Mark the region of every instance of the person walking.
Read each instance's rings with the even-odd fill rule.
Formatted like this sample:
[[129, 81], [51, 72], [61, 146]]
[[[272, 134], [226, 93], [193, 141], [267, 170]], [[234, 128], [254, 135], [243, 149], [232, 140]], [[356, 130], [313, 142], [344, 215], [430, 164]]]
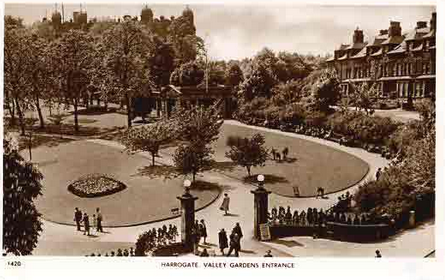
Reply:
[[87, 214], [88, 213], [84, 213], [83, 219], [84, 225], [84, 235], [86, 235], [86, 233], [89, 237], [90, 235], [90, 227], [89, 218]]
[[74, 221], [76, 222], [77, 230], [78, 231], [82, 230], [81, 229], [82, 215], [82, 213], [76, 206], [74, 216]]
[[200, 236], [203, 237], [204, 244], [206, 244], [207, 232], [206, 226], [204, 220], [205, 219], [201, 219], [199, 227], [200, 232]]
[[220, 210], [224, 211], [226, 213], [223, 215], [228, 215], [230, 200], [230, 199], [227, 193], [226, 194], [225, 192], [223, 201], [220, 207]]
[[233, 230], [237, 235], [239, 239], [238, 244], [239, 242], [238, 250], [241, 250], [241, 239], [243, 236], [241, 228], [239, 224], [240, 223], [236, 223], [236, 225]]
[[273, 159], [275, 162], [276, 158], [276, 152], [275, 148], [272, 148], [271, 151], [272, 157], [273, 155]]
[[283, 156], [283, 160], [286, 161], [287, 159], [287, 158], [289, 151], [288, 147], [285, 147], [282, 152]]
[[266, 251], [266, 254], [263, 256], [266, 257], [273, 257], [271, 253], [271, 250]]
[[224, 249], [227, 248], [228, 248], [228, 240], [226, 231], [225, 231], [223, 227], [218, 234], [219, 243], [219, 247], [222, 255], [224, 255]]
[[380, 177], [382, 172], [381, 168], [378, 168], [378, 169], [375, 176], [376, 176], [376, 180], [378, 181]]
[[227, 255], [227, 257], [231, 256], [232, 251], [235, 251], [235, 257], [239, 257], [240, 239], [238, 235], [238, 234], [233, 231], [232, 232], [229, 238], [230, 238], [230, 244], [229, 251]]

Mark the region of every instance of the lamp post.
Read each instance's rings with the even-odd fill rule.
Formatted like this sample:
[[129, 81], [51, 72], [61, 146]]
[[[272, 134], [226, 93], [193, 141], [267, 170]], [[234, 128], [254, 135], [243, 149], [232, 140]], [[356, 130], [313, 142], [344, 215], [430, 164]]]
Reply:
[[176, 198], [181, 201], [181, 240], [185, 248], [189, 250], [193, 250], [192, 228], [193, 228], [195, 217], [195, 202], [198, 198], [190, 194], [191, 181], [187, 179], [183, 182], [184, 190], [184, 194]]
[[264, 175], [258, 175], [257, 177], [258, 185], [256, 189], [251, 191], [254, 195], [254, 237], [261, 240], [261, 236], [259, 228], [260, 224], [264, 224], [267, 223], [268, 203], [268, 196], [271, 192], [266, 190], [264, 187], [264, 182], [265, 178]]

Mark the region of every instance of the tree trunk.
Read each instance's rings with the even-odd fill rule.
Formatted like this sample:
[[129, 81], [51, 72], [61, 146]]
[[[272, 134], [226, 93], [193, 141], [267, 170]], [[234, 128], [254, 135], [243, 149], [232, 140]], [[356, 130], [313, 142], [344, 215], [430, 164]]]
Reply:
[[8, 109], [11, 117], [10, 125], [13, 126], [17, 125], [16, 124], [15, 111], [14, 109], [15, 105], [14, 107], [14, 102], [8, 102], [7, 107], [8, 105]]
[[17, 111], [19, 118], [19, 120], [21, 128], [21, 135], [24, 136], [25, 134], [25, 126], [23, 113], [21, 109], [17, 98], [15, 98], [15, 100]]
[[40, 105], [40, 101], [38, 97], [36, 97], [36, 106], [39, 118], [40, 124], [40, 128], [43, 129], [44, 129], [45, 125], [43, 116], [42, 111]]
[[156, 153], [152, 152], [152, 166], [155, 166], [155, 157]]
[[75, 129], [75, 130], [76, 135], [79, 131], [78, 116], [78, 98], [74, 98], [74, 113]]
[[192, 182], [196, 182], [195, 181], [196, 172], [194, 170], [192, 173]]
[[125, 100], [127, 108], [127, 126], [130, 127], [131, 127], [132, 123], [131, 116], [131, 112], [130, 99], [128, 95], [128, 94], [129, 93], [125, 94]]
[[252, 176], [251, 175], [251, 169], [250, 171], [251, 167], [250, 166], [246, 166], [247, 171], [248, 173], [248, 177]]

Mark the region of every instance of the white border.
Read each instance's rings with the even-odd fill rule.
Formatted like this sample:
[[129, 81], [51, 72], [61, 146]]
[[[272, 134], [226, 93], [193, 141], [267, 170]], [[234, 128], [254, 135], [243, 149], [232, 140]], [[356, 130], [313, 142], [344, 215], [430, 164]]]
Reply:
[[[445, 274], [440, 267], [443, 262], [445, 248], [444, 237], [444, 175], [445, 162], [444, 155], [444, 119], [445, 99], [444, 95], [445, 51], [444, 33], [445, 19], [441, 19], [445, 12], [445, 3], [441, 1], [435, 1], [407, 0], [403, 1], [387, 0], [366, 1], [362, 0], [322, 1], [318, 0], [314, 1], [304, 0], [300, 1], [236, 0], [188, 1], [168, 0], [158, 1], [131, 1], [124, 3], [153, 4], [219, 4], [242, 5], [305, 5], [309, 4], [338, 5], [437, 5], [438, 20], [437, 43], [437, 85], [437, 98], [436, 102], [437, 118], [436, 130], [437, 136], [436, 164], [437, 168], [436, 183], [437, 187], [436, 226], [436, 259], [351, 259], [337, 258], [333, 259], [319, 258], [282, 258], [273, 260], [279, 262], [293, 262], [296, 268], [292, 269], [181, 269], [164, 269], [160, 267], [160, 262], [167, 259], [115, 258], [111, 259], [103, 258], [82, 258], [31, 257], [13, 258], [22, 262], [22, 268], [6, 266], [6, 260], [2, 259], [4, 267], [0, 267], [0, 280], [9, 279], [66, 279], [140, 279], [152, 278], [167, 279], [173, 278], [228, 279], [234, 277], [279, 279], [283, 277], [288, 277], [304, 279], [381, 279], [443, 279]], [[226, 262], [262, 263], [263, 259], [242, 258], [243, 259], [230, 259]], [[3, 74], [3, 21], [0, 23], [0, 45], [2, 52], [0, 56], [1, 70]], [[81, 1], [85, 3], [95, 3], [99, 4], [112, 3], [122, 3], [122, 1], [104, 0], [106, 1]], [[3, 93], [3, 75], [0, 75], [0, 89]], [[32, 1], [5, 1], [9, 3], [24, 3]], [[1, 4], [0, 15], [4, 17], [4, 6]], [[68, 0], [63, 3], [77, 3], [82, 2]], [[55, 1], [38, 1], [38, 3], [52, 3]], [[3, 126], [1, 126], [0, 137], [3, 137]], [[3, 98], [0, 98], [0, 105], [3, 105]], [[194, 258], [188, 261], [202, 261]], [[226, 261], [219, 258], [213, 261]], [[0, 106], [1, 114], [4, 106]]]

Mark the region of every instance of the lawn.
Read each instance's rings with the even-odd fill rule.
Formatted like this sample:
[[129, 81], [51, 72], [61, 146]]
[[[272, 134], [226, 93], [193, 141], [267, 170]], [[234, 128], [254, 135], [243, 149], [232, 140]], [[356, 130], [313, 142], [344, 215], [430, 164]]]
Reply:
[[[368, 164], [362, 160], [352, 155], [321, 144], [305, 140], [269, 132], [261, 132], [265, 137], [267, 147], [272, 148], [272, 147], [281, 152], [285, 147], [289, 147], [289, 153], [288, 160], [279, 162], [271, 160], [268, 160], [265, 167], [255, 168], [252, 169], [252, 174], [264, 174], [266, 179], [266, 188], [274, 193], [285, 196], [294, 196], [294, 186], [298, 186], [301, 197], [315, 196], [318, 187], [323, 187], [326, 193], [333, 193], [350, 187], [362, 180], [369, 170]], [[225, 152], [229, 150], [226, 146], [226, 138], [231, 135], [246, 136], [250, 137], [259, 131], [250, 128], [227, 124], [224, 124], [221, 129], [219, 138], [214, 144], [215, 154], [215, 158], [217, 162], [217, 170], [231, 177], [241, 180], [247, 180], [247, 172], [245, 168], [234, 166], [229, 159], [225, 157]], [[173, 153], [174, 149], [170, 148], [167, 153]]]
[[[42, 196], [36, 202], [38, 209], [43, 215], [44, 219], [66, 224], [74, 224], [73, 219], [74, 208], [79, 207], [83, 212], [87, 212], [91, 217], [97, 207], [101, 208], [104, 218], [104, 226], [129, 226], [172, 217], [171, 209], [179, 207], [179, 201], [176, 197], [183, 194], [183, 178], [170, 176], [170, 167], [158, 167], [153, 170], [148, 166], [152, 160], [139, 155], [129, 155], [116, 148], [86, 141], [73, 141], [50, 148], [42, 146], [33, 150], [33, 161], [38, 163], [40, 169], [44, 175]], [[122, 182], [128, 187], [124, 190], [107, 196], [92, 198], [83, 198], [70, 193], [67, 189], [68, 185], [83, 176], [94, 173], [106, 174]], [[196, 208], [200, 208], [212, 202], [220, 193], [218, 188], [213, 187], [200, 190], [192, 190], [192, 194], [200, 197], [196, 202]]]

